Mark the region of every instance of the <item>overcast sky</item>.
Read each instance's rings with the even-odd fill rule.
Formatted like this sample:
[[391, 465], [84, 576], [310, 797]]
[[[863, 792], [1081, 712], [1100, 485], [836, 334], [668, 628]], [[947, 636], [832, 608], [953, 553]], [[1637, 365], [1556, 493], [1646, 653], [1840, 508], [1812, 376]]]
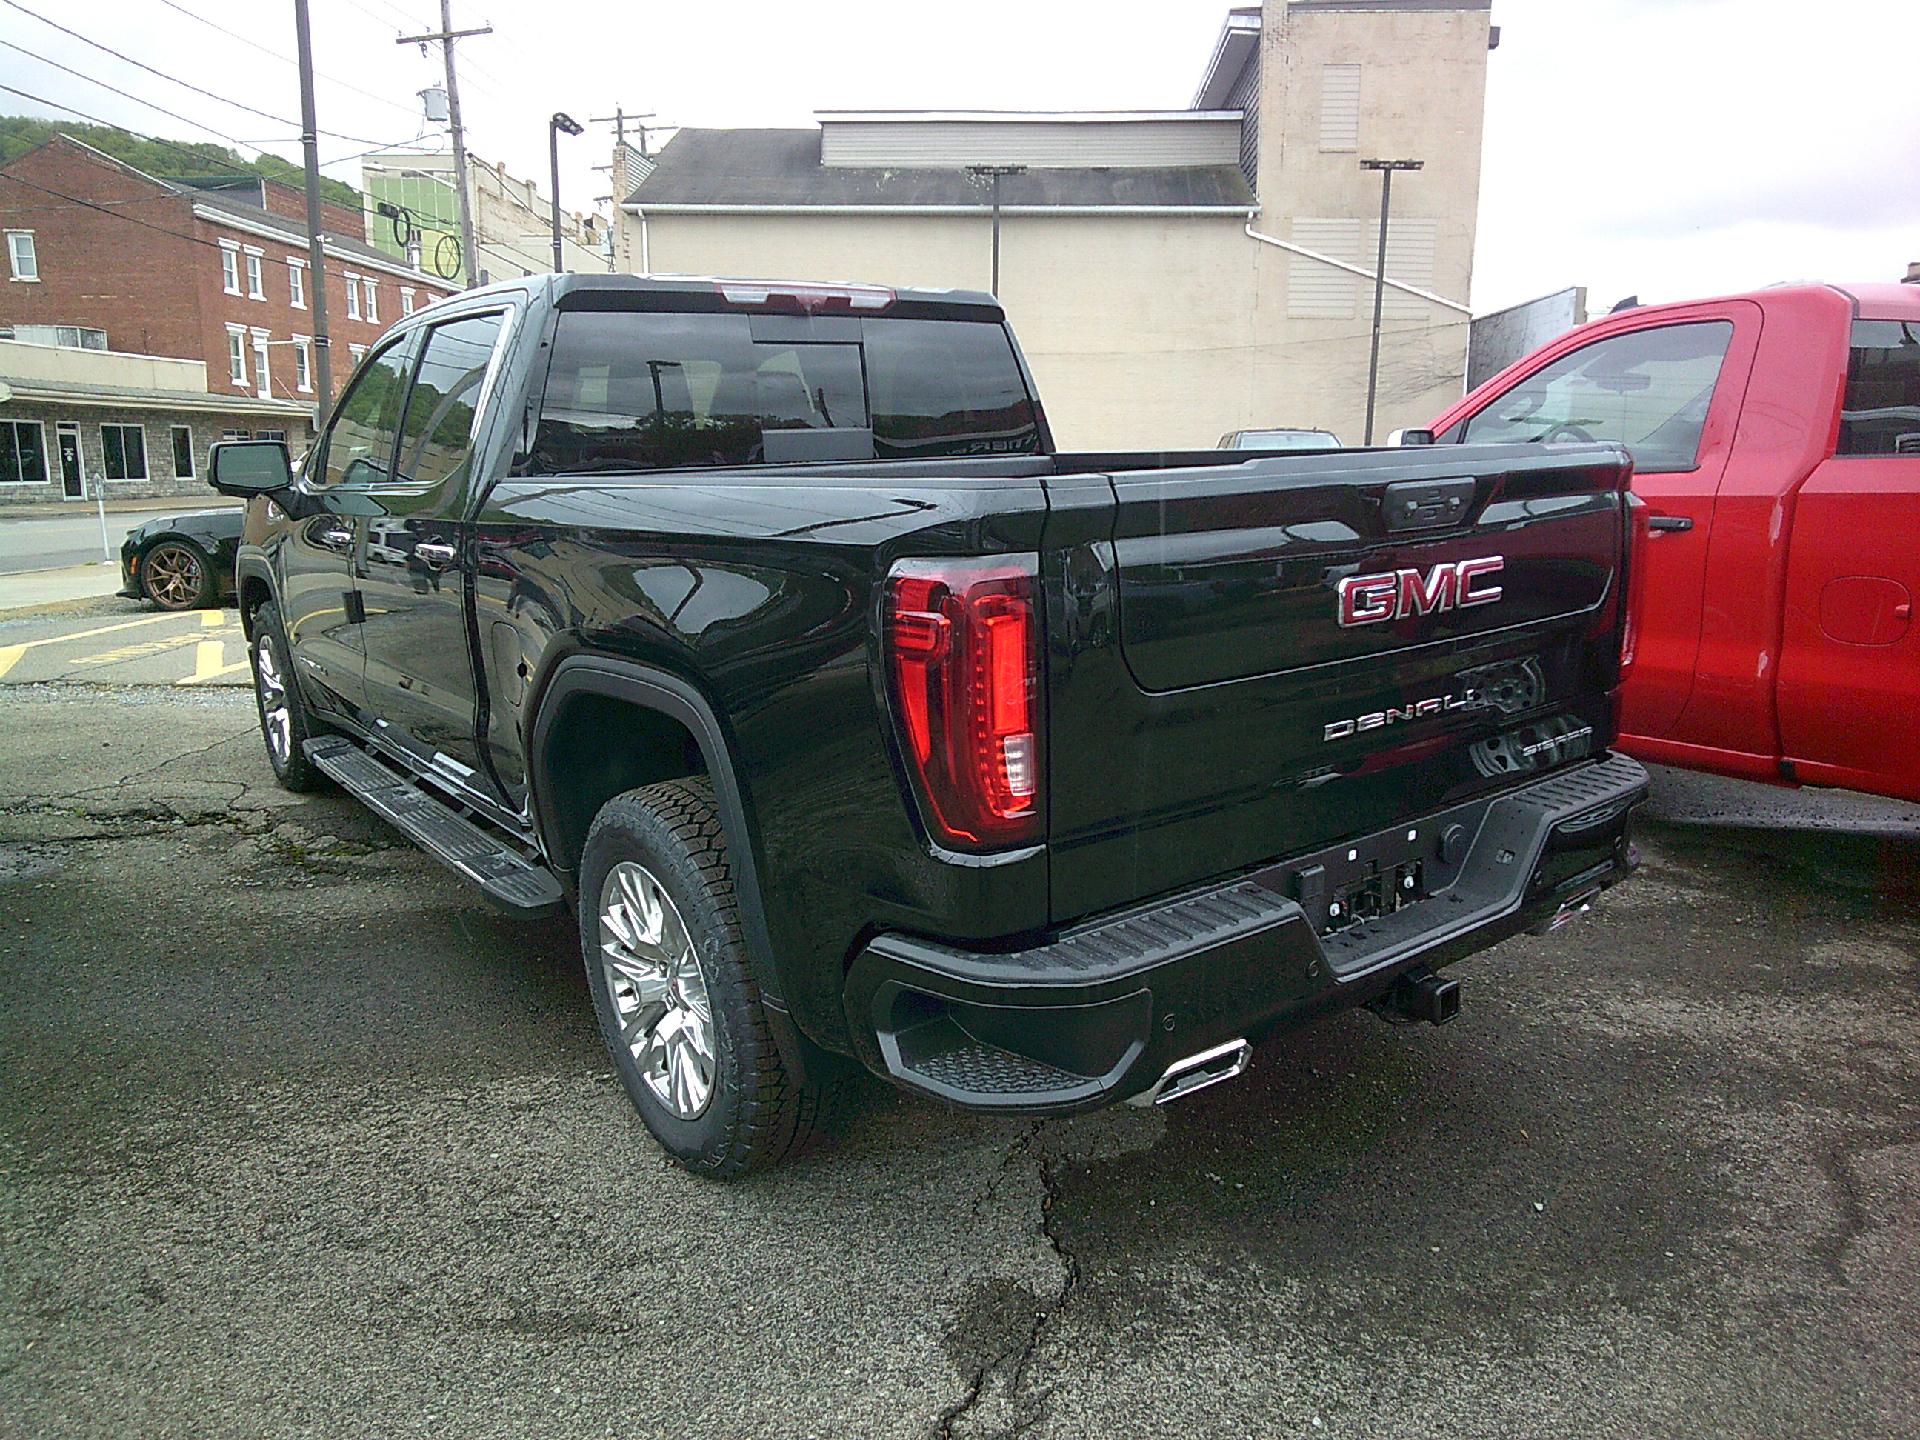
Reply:
[[[1632, 292], [1649, 301], [1752, 287], [1786, 279], [1896, 279], [1920, 253], [1920, 5], [1900, 0], [1494, 0], [1504, 41], [1491, 58], [1482, 202], [1473, 304], [1485, 311], [1570, 284], [1585, 284], [1595, 312]], [[601, 0], [454, 0], [456, 26], [491, 24], [495, 33], [460, 42], [462, 93], [471, 149], [521, 175], [546, 175], [546, 117], [558, 107], [584, 121], [621, 105], [675, 124], [806, 125], [817, 108], [1179, 108], [1189, 103], [1229, 0], [975, 0], [912, 4], [893, 0], [730, 0], [726, 5], [610, 5]], [[298, 159], [296, 83], [291, 0], [238, 5], [199, 0], [0, 0], [0, 38], [112, 85], [106, 90], [13, 49], [0, 48], [0, 82], [155, 136], [211, 135], [135, 102], [138, 96], [223, 133]], [[416, 90], [438, 79], [441, 62], [393, 39], [438, 21], [434, 0], [312, 0], [325, 159], [409, 139], [419, 131]], [[606, 194], [607, 125], [563, 143], [563, 197], [571, 209]], [[105, 54], [21, 11], [19, 5], [249, 108], [231, 107]], [[59, 113], [0, 93], [13, 113]], [[200, 23], [185, 11], [216, 22], [259, 48]], [[328, 169], [356, 181], [357, 160]]]

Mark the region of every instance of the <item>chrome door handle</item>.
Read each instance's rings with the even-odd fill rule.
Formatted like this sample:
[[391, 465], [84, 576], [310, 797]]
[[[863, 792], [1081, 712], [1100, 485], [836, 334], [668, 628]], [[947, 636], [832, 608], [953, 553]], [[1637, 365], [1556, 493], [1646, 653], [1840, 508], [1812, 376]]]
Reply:
[[455, 560], [457, 553], [456, 546], [440, 542], [424, 541], [415, 544], [412, 553], [430, 566], [437, 568], [450, 564]]
[[330, 529], [318, 531], [315, 537], [316, 543], [327, 548], [343, 549], [351, 546], [354, 536], [350, 529]]

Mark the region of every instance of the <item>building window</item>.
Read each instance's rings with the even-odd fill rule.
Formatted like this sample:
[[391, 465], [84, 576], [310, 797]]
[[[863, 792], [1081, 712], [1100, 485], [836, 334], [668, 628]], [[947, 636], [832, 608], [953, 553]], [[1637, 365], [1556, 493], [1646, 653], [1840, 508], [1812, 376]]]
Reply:
[[221, 241], [221, 257], [223, 288], [225, 294], [240, 295], [239, 272], [239, 255], [237, 243]]
[[1321, 125], [1320, 148], [1322, 152], [1351, 152], [1358, 150], [1361, 100], [1361, 69], [1359, 65], [1341, 64], [1322, 66]]
[[189, 425], [171, 425], [171, 442], [175, 478], [193, 479], [194, 471], [193, 438]]
[[348, 319], [361, 319], [359, 295], [359, 276], [349, 272], [345, 276], [346, 308]]
[[379, 318], [377, 300], [377, 281], [372, 278], [368, 278], [363, 281], [365, 301], [365, 319], [370, 322], [378, 323]]
[[8, 484], [31, 483], [46, 483], [49, 479], [44, 442], [44, 430], [40, 421], [0, 421], [0, 483]]
[[245, 255], [245, 262], [247, 282], [247, 292], [250, 299], [265, 300], [262, 269], [262, 252], [249, 247]]
[[229, 428], [221, 431], [220, 438], [222, 443], [245, 441], [252, 439], [251, 431], [243, 428]]
[[310, 393], [312, 389], [310, 339], [303, 336], [295, 336], [293, 346], [296, 388], [303, 393]]
[[147, 472], [143, 427], [137, 425], [103, 424], [101, 429], [106, 478], [110, 480], [146, 480]]
[[8, 332], [0, 337], [13, 339], [20, 343], [59, 347], [104, 351], [108, 349], [106, 332], [99, 329], [62, 325], [22, 324], [6, 328]]
[[288, 265], [289, 302], [293, 308], [306, 308], [304, 289], [304, 268], [301, 262], [289, 260]]
[[231, 384], [244, 387], [247, 383], [246, 333], [243, 327], [231, 327], [227, 328]]
[[362, 344], [350, 344], [349, 348], [353, 364], [357, 366], [365, 358], [367, 351], [367, 346]]
[[268, 333], [257, 329], [252, 332], [252, 346], [256, 373], [254, 378], [258, 393], [261, 397], [266, 397], [270, 394], [271, 386], [269, 360]]
[[286, 442], [289, 434], [285, 429], [271, 428], [255, 430], [251, 438], [256, 440]]
[[38, 281], [39, 276], [34, 232], [19, 230], [6, 231], [11, 280], [20, 281]]
[[415, 308], [415, 290], [410, 287], [400, 287], [399, 291], [402, 316], [411, 315]]

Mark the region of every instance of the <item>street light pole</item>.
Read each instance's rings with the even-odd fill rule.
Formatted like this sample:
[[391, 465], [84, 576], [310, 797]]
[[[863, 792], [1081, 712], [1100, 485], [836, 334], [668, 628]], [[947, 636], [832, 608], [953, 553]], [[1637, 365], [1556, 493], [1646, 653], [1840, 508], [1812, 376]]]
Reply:
[[1382, 320], [1392, 176], [1396, 171], [1417, 171], [1423, 168], [1424, 161], [1365, 159], [1359, 163], [1364, 170], [1381, 172], [1382, 190], [1371, 334], [1371, 347], [1363, 444], [1370, 447], [1373, 442]]
[[558, 135], [563, 132], [575, 137], [583, 132], [583, 127], [564, 112], [555, 112], [550, 119], [551, 219], [553, 266], [555, 273], [564, 271], [559, 184], [558, 151]]
[[1023, 174], [1027, 167], [1023, 165], [971, 165], [966, 168], [971, 175], [989, 180], [991, 195], [991, 273], [990, 290], [997, 298], [1000, 284], [1001, 218], [1000, 183], [1003, 176]]

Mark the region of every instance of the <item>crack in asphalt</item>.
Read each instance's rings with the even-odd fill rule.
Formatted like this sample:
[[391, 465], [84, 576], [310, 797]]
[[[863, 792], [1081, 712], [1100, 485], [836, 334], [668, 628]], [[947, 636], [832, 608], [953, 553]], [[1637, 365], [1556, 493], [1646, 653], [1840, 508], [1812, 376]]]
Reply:
[[1920, 1143], [1920, 1127], [1893, 1131], [1874, 1131], [1846, 1136], [1829, 1145], [1818, 1157], [1818, 1166], [1834, 1192], [1839, 1221], [1835, 1232], [1815, 1242], [1815, 1252], [1837, 1279], [1845, 1281], [1846, 1252], [1873, 1224], [1854, 1169], [1859, 1158], [1887, 1150]]
[[[940, 1440], [954, 1440], [958, 1428], [977, 1408], [992, 1376], [1004, 1374], [1012, 1420], [1006, 1437], [1026, 1436], [1043, 1418], [1052, 1387], [1031, 1398], [1025, 1395], [1029, 1370], [1046, 1331], [1075, 1294], [1081, 1275], [1079, 1262], [1058, 1230], [1055, 1212], [1061, 1191], [1054, 1163], [1043, 1148], [1035, 1149], [1046, 1122], [1040, 1120], [1010, 1145], [997, 1174], [1003, 1176], [1019, 1161], [1031, 1153], [1042, 1192], [1039, 1227], [1063, 1270], [1062, 1286], [1050, 1300], [1040, 1299], [1030, 1324], [1015, 1342], [1001, 1347], [973, 1369], [962, 1396], [939, 1414], [936, 1432]], [[974, 1215], [979, 1217], [985, 1204], [999, 1191], [997, 1176], [975, 1200]]]

